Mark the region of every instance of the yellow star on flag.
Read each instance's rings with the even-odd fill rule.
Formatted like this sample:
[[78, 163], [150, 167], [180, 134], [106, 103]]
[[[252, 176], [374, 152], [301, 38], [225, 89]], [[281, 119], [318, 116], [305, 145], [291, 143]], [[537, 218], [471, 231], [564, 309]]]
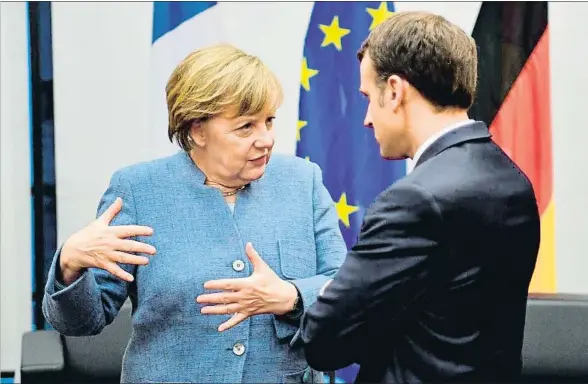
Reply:
[[314, 69], [309, 68], [308, 65], [306, 57], [304, 57], [302, 62], [301, 79], [301, 83], [303, 87], [306, 91], [310, 91], [310, 79], [319, 73], [319, 71]]
[[372, 22], [369, 28], [370, 31], [374, 29], [378, 25], [384, 21], [391, 16], [394, 12], [389, 11], [387, 6], [387, 2], [381, 2], [379, 7], [377, 9], [365, 8], [372, 18]]
[[335, 46], [337, 50], [342, 51], [342, 44], [341, 39], [345, 36], [350, 33], [350, 29], [341, 28], [339, 25], [339, 20], [338, 16], [334, 16], [332, 21], [330, 25], [326, 25], [320, 24], [319, 27], [325, 35], [321, 47], [325, 47], [332, 43]]
[[307, 121], [303, 121], [299, 120], [297, 124], [296, 139], [298, 141], [300, 141], [301, 135], [300, 137], [300, 132], [302, 128], [303, 128], [307, 125]]
[[349, 215], [359, 210], [359, 207], [357, 206], [348, 205], [346, 195], [347, 194], [343, 192], [339, 200], [336, 204], [336, 208], [339, 218], [347, 228], [350, 226]]

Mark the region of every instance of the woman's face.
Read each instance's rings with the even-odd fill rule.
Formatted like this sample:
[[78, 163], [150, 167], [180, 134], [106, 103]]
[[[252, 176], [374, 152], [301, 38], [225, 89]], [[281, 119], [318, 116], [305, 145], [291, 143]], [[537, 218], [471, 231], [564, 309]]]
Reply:
[[273, 129], [274, 111], [269, 108], [255, 115], [231, 117], [234, 113], [215, 117], [192, 127], [192, 137], [201, 153], [197, 157], [204, 161], [205, 173], [214, 181], [233, 186], [245, 184], [262, 177], [271, 154], [275, 139], [275, 135]]

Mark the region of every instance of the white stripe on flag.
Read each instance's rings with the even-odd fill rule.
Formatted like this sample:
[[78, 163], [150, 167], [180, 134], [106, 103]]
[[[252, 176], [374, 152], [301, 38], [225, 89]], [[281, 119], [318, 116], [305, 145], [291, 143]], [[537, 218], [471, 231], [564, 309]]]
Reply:
[[220, 16], [219, 6], [215, 5], [182, 23], [155, 41], [152, 46], [151, 59], [151, 114], [152, 118], [151, 123], [152, 147], [155, 157], [164, 156], [174, 153], [178, 150], [177, 144], [170, 143], [167, 139], [168, 117], [165, 93], [165, 88], [168, 80], [175, 67], [190, 53], [197, 49], [223, 42], [225, 37], [219, 22]]

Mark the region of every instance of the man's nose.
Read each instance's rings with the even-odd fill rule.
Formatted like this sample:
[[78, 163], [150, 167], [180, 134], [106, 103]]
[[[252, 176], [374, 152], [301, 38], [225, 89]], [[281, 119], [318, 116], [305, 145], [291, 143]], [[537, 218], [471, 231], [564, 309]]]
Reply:
[[370, 106], [368, 106], [366, 110], [365, 116], [364, 119], [364, 126], [368, 128], [373, 128], [373, 124], [370, 110]]
[[364, 120], [364, 126], [371, 129], [372, 127], [373, 129], [373, 126], [371, 118], [367, 115], [366, 114], [366, 118]]

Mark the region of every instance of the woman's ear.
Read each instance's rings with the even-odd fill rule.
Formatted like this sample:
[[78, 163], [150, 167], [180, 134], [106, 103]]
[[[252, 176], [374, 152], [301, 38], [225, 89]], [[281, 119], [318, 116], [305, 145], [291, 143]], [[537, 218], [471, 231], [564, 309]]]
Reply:
[[206, 135], [205, 128], [203, 122], [199, 121], [194, 121], [196, 122], [192, 122], [190, 130], [190, 137], [192, 142], [198, 147], [206, 147]]

